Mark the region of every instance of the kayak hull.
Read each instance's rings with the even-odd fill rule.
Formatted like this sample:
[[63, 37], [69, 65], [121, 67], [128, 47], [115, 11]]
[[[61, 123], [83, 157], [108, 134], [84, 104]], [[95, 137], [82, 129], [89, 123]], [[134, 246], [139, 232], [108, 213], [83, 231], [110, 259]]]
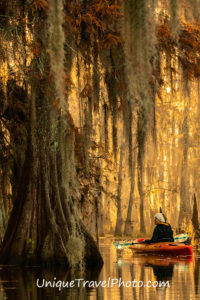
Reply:
[[163, 243], [141, 244], [132, 245], [129, 247], [133, 252], [148, 253], [168, 254], [175, 255], [192, 255], [193, 253], [193, 246], [174, 242], [167, 242]]
[[[149, 239], [147, 238], [140, 238], [135, 240], [131, 240], [117, 241], [113, 242], [114, 246], [118, 249], [122, 249], [121, 250], [126, 248], [134, 243], [140, 243], [144, 241], [145, 239]], [[179, 234], [175, 236], [174, 237], [174, 242], [181, 243], [183, 243], [187, 241], [189, 237], [188, 238], [188, 234], [184, 233], [180, 234]]]

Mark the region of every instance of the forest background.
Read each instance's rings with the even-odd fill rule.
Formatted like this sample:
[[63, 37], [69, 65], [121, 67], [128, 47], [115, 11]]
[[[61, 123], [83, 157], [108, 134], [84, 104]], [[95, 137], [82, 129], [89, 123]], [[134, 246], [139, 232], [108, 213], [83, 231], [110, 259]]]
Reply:
[[199, 229], [197, 209], [200, 205], [199, 183], [200, 159], [200, 33], [199, 20], [200, 0], [172, 0], [67, 0], [7, 0], [0, 3], [0, 182], [0, 235], [1, 257], [6, 261], [32, 262], [39, 259], [43, 261], [58, 260], [62, 262], [67, 257], [67, 264], [76, 265], [85, 256], [88, 262], [99, 255], [93, 236], [98, 242], [98, 236], [109, 234], [130, 236], [149, 235], [153, 227], [154, 214], [161, 208], [175, 231], [186, 230], [191, 234]]

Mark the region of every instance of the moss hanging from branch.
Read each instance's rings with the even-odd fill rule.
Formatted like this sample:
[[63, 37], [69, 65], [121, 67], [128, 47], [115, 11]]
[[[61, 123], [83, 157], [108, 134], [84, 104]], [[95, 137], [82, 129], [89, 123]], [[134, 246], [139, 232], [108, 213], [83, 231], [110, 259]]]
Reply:
[[[35, 42], [39, 42], [40, 56], [33, 56], [28, 72], [24, 71], [26, 83], [30, 86], [30, 92], [26, 99], [30, 110], [25, 124], [27, 131], [26, 153], [24, 163], [20, 170], [20, 179], [14, 206], [3, 242], [1, 260], [7, 263], [32, 264], [37, 263], [49, 265], [55, 264], [57, 266], [61, 264], [66, 267], [79, 267], [83, 264], [94, 264], [92, 257], [98, 256], [102, 265], [102, 259], [93, 239], [87, 232], [80, 220], [75, 201], [78, 197], [73, 189], [77, 189], [75, 181], [75, 166], [70, 165], [74, 163], [74, 153], [72, 127], [65, 106], [64, 84], [63, 80], [64, 60], [63, 48], [64, 44], [62, 29], [62, 1], [51, 1], [49, 3], [49, 16], [47, 21], [47, 11], [34, 12], [34, 20], [31, 33]], [[53, 43], [55, 38], [57, 44]], [[33, 14], [32, 10], [28, 13]]]
[[173, 33], [177, 33], [178, 25], [178, 0], [170, 0], [170, 10], [171, 22], [171, 26]]
[[49, 48], [48, 50], [50, 55], [51, 69], [52, 73], [53, 73], [57, 96], [59, 99], [62, 109], [64, 109], [65, 105], [65, 98], [64, 91], [65, 87], [64, 78], [64, 64], [65, 54], [64, 49], [65, 39], [63, 29], [62, 27], [64, 23], [63, 6], [63, 0], [49, 0], [48, 13], [49, 35]]
[[[138, 188], [140, 196], [140, 230], [145, 233], [144, 214], [143, 174], [145, 153], [145, 145], [148, 129], [152, 127], [147, 125], [149, 124], [153, 125], [153, 115], [155, 99], [154, 100], [155, 94], [154, 90], [155, 82], [155, 78], [152, 77], [154, 64], [153, 58], [156, 52], [155, 45], [155, 40], [153, 44], [150, 41], [149, 36], [152, 37], [155, 27], [154, 23], [150, 18], [153, 16], [147, 12], [155, 8], [155, 1], [137, 0], [126, 0], [124, 4], [125, 18], [127, 18], [127, 22], [125, 22], [125, 35], [128, 37], [125, 42], [126, 44], [126, 54], [127, 58], [126, 65], [127, 70], [130, 70], [128, 84], [129, 84], [130, 98], [132, 102], [137, 108], [138, 113], [137, 128], [137, 133], [138, 155], [137, 159], [138, 169]], [[152, 34], [148, 34], [149, 31]]]
[[84, 161], [86, 176], [88, 177], [90, 172], [89, 160], [89, 150], [91, 145], [92, 129], [92, 97], [90, 96], [88, 96], [88, 102], [87, 106], [84, 111], [85, 117], [84, 132], [83, 130], [84, 136], [83, 147], [84, 151], [84, 155], [85, 161]]
[[193, 15], [196, 21], [198, 22], [199, 20], [200, 7], [200, 3], [199, 0], [191, 0], [190, 3], [191, 1], [191, 5], [193, 9]]
[[93, 86], [93, 93], [94, 109], [98, 111], [99, 105], [100, 81], [99, 71], [98, 64], [98, 51], [97, 44], [95, 41], [93, 48], [94, 48], [93, 53], [93, 60], [94, 58], [93, 65], [93, 74], [92, 78]]
[[133, 156], [133, 130], [132, 126], [133, 118], [133, 108], [130, 101], [127, 99], [126, 98], [125, 106], [123, 112], [123, 118], [124, 126], [125, 130], [124, 130], [126, 137], [127, 142], [128, 140], [129, 156], [128, 162], [129, 168], [129, 174], [131, 177], [132, 180], [132, 174]]
[[[108, 99], [109, 99], [112, 116], [112, 134], [113, 146], [113, 150], [115, 158], [116, 160], [118, 142], [117, 139], [117, 123], [118, 115], [117, 117], [118, 112], [117, 95], [116, 79], [114, 71], [110, 71], [110, 73], [107, 68], [105, 76], [105, 80], [108, 92]], [[112, 58], [112, 52], [110, 53], [112, 65], [114, 65], [114, 62]]]

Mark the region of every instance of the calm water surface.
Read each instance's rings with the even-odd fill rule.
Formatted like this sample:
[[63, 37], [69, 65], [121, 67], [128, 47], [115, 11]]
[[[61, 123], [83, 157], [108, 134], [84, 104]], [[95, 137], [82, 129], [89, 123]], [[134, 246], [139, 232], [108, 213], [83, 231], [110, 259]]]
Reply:
[[[56, 271], [52, 272], [43, 270], [37, 267], [33, 268], [22, 269], [14, 267], [0, 266], [0, 299], [16, 300], [57, 299], [103, 299], [114, 300], [123, 299], [127, 300], [132, 299], [136, 300], [149, 299], [163, 299], [167, 300], [180, 299], [200, 299], [200, 252], [195, 252], [193, 257], [172, 257], [137, 255], [133, 255], [130, 250], [118, 251], [112, 244], [112, 239], [101, 239], [100, 248], [104, 261], [104, 265], [100, 273], [98, 271], [84, 275], [84, 279], [88, 281], [83, 288], [83, 281], [80, 281], [79, 288], [76, 280], [76, 286], [72, 288], [62, 288], [60, 292], [59, 289], [54, 287], [38, 288], [36, 283], [38, 278], [38, 284], [42, 287], [43, 279], [49, 281], [53, 284], [59, 280], [69, 282], [75, 279], [83, 278], [79, 273], [71, 277], [69, 273]], [[97, 288], [93, 288], [94, 283], [103, 285], [103, 280], [106, 287], [100, 286]], [[160, 284], [166, 284], [166, 286], [157, 286]], [[147, 284], [152, 286], [147, 288]], [[113, 287], [110, 286], [113, 282]], [[143, 287], [138, 287], [143, 284]]]

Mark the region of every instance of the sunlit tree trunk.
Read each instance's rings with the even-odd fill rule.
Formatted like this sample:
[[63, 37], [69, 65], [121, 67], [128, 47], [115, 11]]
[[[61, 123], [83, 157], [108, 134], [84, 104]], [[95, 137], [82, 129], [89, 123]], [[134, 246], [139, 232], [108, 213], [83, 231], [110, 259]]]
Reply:
[[126, 217], [124, 233], [126, 235], [132, 235], [133, 233], [132, 216], [132, 211], [134, 202], [134, 198], [135, 182], [135, 171], [136, 161], [135, 156], [133, 162], [131, 169], [131, 174], [130, 178], [131, 184], [129, 198], [128, 208], [127, 213], [127, 217]]
[[171, 153], [172, 157], [171, 162], [172, 160], [171, 168], [170, 172], [171, 172], [172, 181], [172, 185], [175, 190], [175, 191], [172, 192], [172, 195], [170, 201], [170, 217], [173, 223], [172, 224], [173, 226], [177, 226], [177, 220], [173, 217], [176, 215], [175, 210], [176, 201], [177, 195], [177, 190], [176, 192], [178, 181], [178, 166], [176, 150], [175, 133], [175, 114], [173, 111], [172, 122], [172, 149]]
[[180, 207], [179, 220], [179, 224], [181, 225], [185, 217], [188, 222], [188, 216], [190, 212], [190, 206], [189, 191], [188, 172], [188, 157], [189, 137], [189, 132], [187, 114], [187, 110], [186, 107], [184, 112], [183, 131], [183, 155], [181, 172], [180, 191]]
[[120, 153], [119, 171], [118, 172], [118, 181], [117, 198], [117, 215], [115, 231], [115, 235], [117, 235], [121, 236], [122, 234], [122, 222], [123, 224], [122, 215], [122, 203], [121, 198], [122, 180], [122, 165], [124, 153], [124, 146], [122, 143], [120, 151]]
[[140, 229], [141, 233], [146, 233], [144, 218], [144, 193], [143, 189], [144, 173], [143, 175], [144, 169], [143, 171], [144, 165], [145, 143], [146, 133], [146, 117], [144, 116], [145, 112], [144, 112], [143, 108], [140, 108], [138, 115], [137, 133], [138, 151], [137, 163], [138, 165], [138, 188], [140, 199]]

